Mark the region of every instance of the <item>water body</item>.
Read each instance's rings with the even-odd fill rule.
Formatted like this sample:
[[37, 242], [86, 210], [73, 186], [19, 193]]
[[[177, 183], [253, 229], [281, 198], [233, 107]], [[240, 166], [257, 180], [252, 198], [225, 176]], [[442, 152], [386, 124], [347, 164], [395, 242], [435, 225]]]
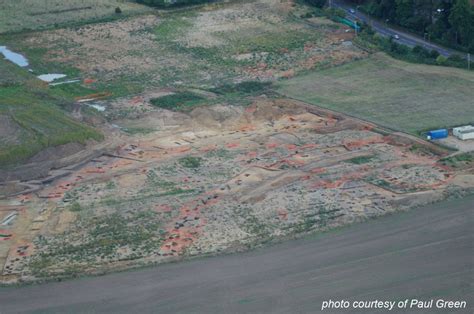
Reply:
[[55, 80], [60, 79], [66, 77], [66, 75], [62, 74], [42, 74], [44, 75], [40, 75], [37, 77], [41, 80], [49, 83], [54, 81]]
[[17, 65], [21, 67], [27, 67], [29, 64], [28, 60], [22, 55], [18, 53], [16, 53], [10, 50], [5, 46], [0, 46], [0, 52], [5, 58], [6, 59]]

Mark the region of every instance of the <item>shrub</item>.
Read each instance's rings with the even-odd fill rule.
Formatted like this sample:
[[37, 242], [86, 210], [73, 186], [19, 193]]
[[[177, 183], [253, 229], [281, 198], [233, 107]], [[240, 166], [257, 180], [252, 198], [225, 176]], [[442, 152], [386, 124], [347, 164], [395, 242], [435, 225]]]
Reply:
[[440, 55], [438, 51], [434, 50], [433, 49], [430, 53], [430, 57], [433, 59], [437, 59]]
[[364, 22], [362, 25], [362, 31], [363, 31], [369, 36], [374, 36], [376, 34], [372, 27], [368, 24]]
[[372, 161], [374, 157], [372, 156], [358, 156], [360, 157], [355, 157], [351, 159], [347, 160], [347, 162], [359, 165], [359, 164], [363, 164], [368, 163]]
[[75, 203], [72, 203], [70, 207], [70, 211], [74, 212], [78, 212], [82, 210], [82, 209], [81, 205], [77, 202], [73, 202]]
[[121, 14], [122, 12], [121, 8], [120, 7], [116, 7], [115, 9], [115, 13], [117, 14]]
[[393, 41], [392, 41], [390, 45], [390, 51], [393, 53], [397, 54], [404, 55], [408, 54], [409, 50], [409, 49], [407, 46], [403, 45], [401, 45]]
[[345, 18], [346, 14], [347, 13], [343, 10], [338, 8], [326, 8], [325, 11], [326, 15], [330, 17], [330, 18], [334, 18], [338, 17], [341, 18]]
[[464, 59], [460, 56], [456, 54], [451, 54], [453, 55], [449, 56], [448, 60], [455, 63], [459, 63], [464, 62]]
[[416, 54], [420, 56], [421, 57], [426, 58], [430, 57], [430, 51], [425, 48], [421, 46], [418, 45], [414, 47], [412, 51]]
[[325, 5], [327, 1], [325, 0], [305, 0], [307, 1], [304, 1], [310, 5], [314, 6], [318, 8], [322, 8], [324, 5], [325, 7]]
[[200, 167], [202, 162], [202, 158], [198, 157], [187, 156], [189, 157], [180, 158], [179, 162], [183, 167], [188, 168], [198, 168]]
[[447, 58], [441, 55], [439, 55], [436, 59], [436, 63], [439, 65], [445, 65], [447, 62]]

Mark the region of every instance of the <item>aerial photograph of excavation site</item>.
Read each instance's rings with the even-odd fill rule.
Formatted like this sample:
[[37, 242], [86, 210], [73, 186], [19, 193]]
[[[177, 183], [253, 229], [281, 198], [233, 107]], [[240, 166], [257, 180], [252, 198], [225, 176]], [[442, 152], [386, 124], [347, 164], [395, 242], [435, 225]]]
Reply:
[[26, 313], [474, 313], [474, 0], [0, 0], [0, 314]]

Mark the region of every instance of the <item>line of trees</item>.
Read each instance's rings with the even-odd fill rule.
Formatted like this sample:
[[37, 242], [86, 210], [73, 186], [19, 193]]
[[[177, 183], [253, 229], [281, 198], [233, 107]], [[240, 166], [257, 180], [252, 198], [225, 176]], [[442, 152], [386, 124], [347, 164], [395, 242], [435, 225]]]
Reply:
[[364, 1], [352, 0], [354, 4], [363, 4], [362, 8], [367, 11], [370, 15], [380, 18], [409, 29], [422, 35], [426, 35], [435, 40], [444, 44], [472, 52], [474, 52], [474, 9], [468, 0], [368, 0]]

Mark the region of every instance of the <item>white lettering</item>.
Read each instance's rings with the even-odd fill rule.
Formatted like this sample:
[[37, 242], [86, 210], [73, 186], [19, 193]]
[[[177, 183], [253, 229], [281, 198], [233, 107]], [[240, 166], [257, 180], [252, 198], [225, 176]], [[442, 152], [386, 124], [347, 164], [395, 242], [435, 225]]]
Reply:
[[328, 306], [328, 301], [323, 301], [321, 309], [322, 311], [326, 309]]
[[350, 307], [350, 302], [346, 300], [341, 300], [335, 301], [331, 299], [327, 301], [323, 301], [322, 305], [321, 310], [328, 309], [339, 309], [343, 308], [346, 309]]
[[438, 299], [436, 302], [436, 307], [439, 309], [462, 309], [466, 308], [467, 304], [467, 302], [465, 301], [446, 301], [442, 299]]

